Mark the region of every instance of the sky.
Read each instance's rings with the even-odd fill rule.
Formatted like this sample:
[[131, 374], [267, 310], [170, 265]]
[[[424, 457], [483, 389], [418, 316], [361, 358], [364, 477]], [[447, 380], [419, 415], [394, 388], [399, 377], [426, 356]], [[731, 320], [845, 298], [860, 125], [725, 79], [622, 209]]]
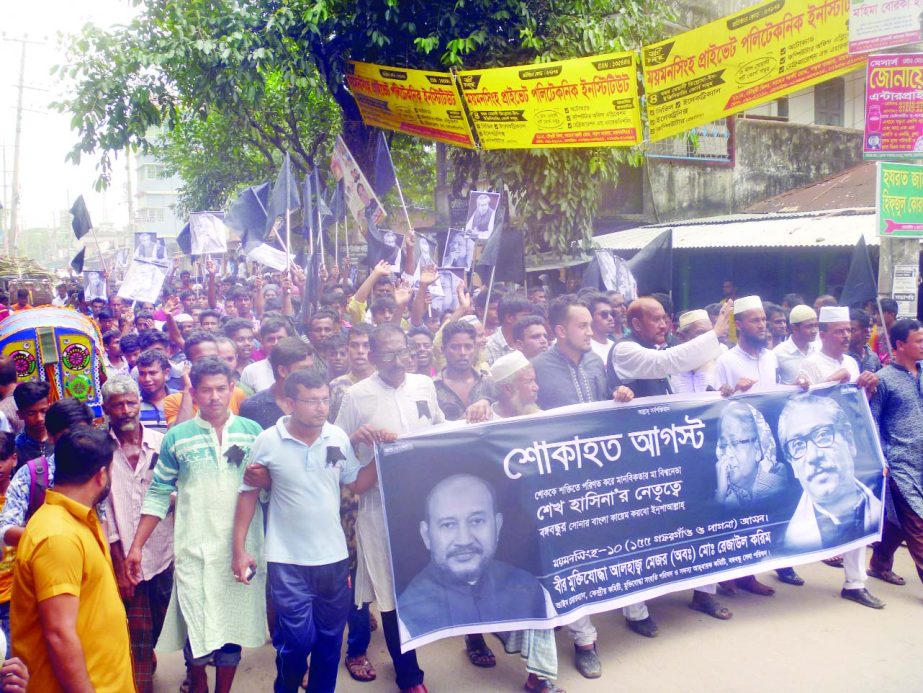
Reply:
[[94, 192], [95, 157], [85, 157], [79, 166], [65, 162], [66, 154], [77, 140], [77, 134], [69, 128], [70, 116], [50, 109], [47, 104], [62, 97], [62, 88], [50, 74], [50, 67], [63, 61], [63, 53], [59, 47], [58, 33], [74, 31], [88, 21], [106, 27], [128, 21], [135, 11], [127, 0], [44, 0], [40, 2], [3, 2], [3, 21], [0, 25], [0, 63], [3, 67], [0, 83], [0, 202], [9, 209], [13, 170], [17, 92], [21, 44], [10, 40], [23, 38], [41, 43], [26, 48], [20, 164], [21, 229], [55, 225], [59, 211], [69, 208], [78, 194], [83, 194], [94, 223], [98, 226], [108, 223], [121, 227], [129, 222], [126, 189], [127, 179], [124, 156], [119, 158], [110, 188], [103, 194]]

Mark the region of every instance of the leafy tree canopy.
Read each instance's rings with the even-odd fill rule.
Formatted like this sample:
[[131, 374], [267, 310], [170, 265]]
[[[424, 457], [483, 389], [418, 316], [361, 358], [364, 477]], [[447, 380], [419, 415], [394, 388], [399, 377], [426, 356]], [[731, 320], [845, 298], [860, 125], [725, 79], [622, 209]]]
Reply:
[[[341, 131], [367, 172], [374, 141], [345, 85], [344, 72], [348, 58], [425, 69], [474, 68], [537, 62], [636, 48], [654, 38], [670, 11], [663, 0], [261, 0], [136, 0], [140, 14], [129, 25], [105, 32], [89, 25], [70, 42], [68, 59], [58, 72], [73, 83], [72, 94], [58, 106], [71, 114], [78, 140], [68, 157], [98, 156], [99, 188], [108, 184], [114, 154], [126, 148], [155, 149], [188, 183], [182, 199], [188, 207], [219, 207], [235, 186], [271, 177], [283, 151], [290, 151], [295, 168], [304, 173], [326, 159], [335, 134]], [[598, 201], [599, 182], [615, 180], [618, 163], [628, 160], [629, 153], [619, 148], [477, 152], [450, 150], [450, 176], [458, 189], [480, 180], [507, 187], [531, 245], [564, 250], [588, 237]], [[432, 194], [434, 147], [393, 134], [396, 165], [408, 197]]]

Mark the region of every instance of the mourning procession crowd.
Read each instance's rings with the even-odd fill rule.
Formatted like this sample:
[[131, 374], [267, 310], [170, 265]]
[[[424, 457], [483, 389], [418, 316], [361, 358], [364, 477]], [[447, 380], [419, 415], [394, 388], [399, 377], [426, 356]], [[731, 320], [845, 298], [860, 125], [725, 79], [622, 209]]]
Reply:
[[[214, 691], [229, 692], [243, 651], [271, 641], [277, 651], [274, 691], [334, 691], [342, 660], [356, 681], [373, 681], [378, 674], [368, 652], [373, 631], [381, 627], [401, 691], [427, 691], [416, 650], [403, 653], [374, 446], [446, 421], [485, 422], [581, 403], [716, 391], [727, 397], [788, 384], [853, 383], [867, 392], [888, 466], [888, 522], [867, 563], [864, 546], [827, 561], [844, 570], [843, 599], [878, 610], [886, 605], [868, 589], [867, 576], [903, 586], [893, 568], [894, 554], [904, 540], [923, 578], [923, 389], [918, 361], [923, 360], [923, 326], [914, 319], [897, 319], [897, 305], [838, 306], [834, 296], [740, 296], [731, 281], [713, 304], [677, 314], [668, 295], [633, 297], [560, 283], [519, 287], [497, 283], [473, 293], [460, 282], [452, 301], [427, 289], [438, 280], [435, 267], [415, 264], [413, 231], [404, 238], [403, 275], [382, 261], [362, 280], [349, 281], [349, 265], [328, 265], [310, 290], [303, 271], [269, 272], [242, 264], [226, 276], [209, 260], [201, 276], [171, 270], [159, 304], [132, 304], [115, 295], [70, 305], [69, 286], [61, 284], [53, 303], [83, 312], [98, 324], [104, 346], [103, 423], [82, 402], [66, 397], [51, 402], [46, 382], [18, 382], [15, 362], [0, 358], [0, 493], [4, 502], [0, 523], [4, 552], [0, 573], [0, 614], [8, 642], [2, 680], [5, 691], [152, 691], [158, 651], [183, 650], [188, 674], [181, 691], [209, 691], [207, 667], [214, 666]], [[836, 462], [824, 454], [843, 432], [819, 410], [805, 416], [809, 429], [778, 440], [796, 479], [837, 476]], [[526, 690], [555, 693], [559, 663], [554, 628], [499, 633], [505, 652], [522, 656]], [[725, 493], [743, 498], [768, 480], [757, 459], [740, 452], [761, 434], [754, 418], [730, 420], [718, 441], [739, 459], [722, 475]], [[769, 597], [775, 588], [752, 576], [693, 590], [689, 607], [721, 621], [733, 615], [717, 598], [741, 589]], [[602, 676], [593, 618], [583, 617], [561, 628], [574, 644], [566, 659], [587, 679]], [[476, 538], [461, 536], [440, 567], [465, 590], [475, 590], [465, 569], [488, 557]], [[827, 507], [817, 498], [820, 534], [834, 537], [844, 523], [863, 522], [863, 506]], [[644, 602], [622, 609], [629, 630], [649, 639], [659, 630]], [[466, 656], [475, 667], [495, 667], [496, 657], [482, 634], [464, 636]], [[778, 582], [797, 588], [804, 580], [792, 568], [776, 570]], [[30, 310], [29, 293], [20, 291], [9, 310]]]

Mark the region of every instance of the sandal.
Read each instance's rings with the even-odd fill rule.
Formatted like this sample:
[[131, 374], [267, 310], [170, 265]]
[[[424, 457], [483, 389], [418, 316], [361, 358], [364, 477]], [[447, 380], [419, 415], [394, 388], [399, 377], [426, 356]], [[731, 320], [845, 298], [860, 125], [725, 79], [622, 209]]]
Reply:
[[743, 578], [739, 578], [735, 581], [738, 588], [748, 591], [759, 596], [772, 597], [775, 593], [775, 589], [770, 586], [763, 583], [759, 582], [755, 576], [748, 576]]
[[821, 562], [831, 567], [838, 568], [843, 567], [843, 555], [839, 555], [827, 559], [823, 559]]
[[470, 661], [474, 666], [482, 668], [491, 668], [496, 666], [496, 659], [493, 652], [489, 648], [481, 635], [465, 636], [466, 653]]
[[538, 679], [538, 686], [533, 687], [529, 685], [529, 683], [524, 684], [524, 690], [530, 693], [567, 693], [564, 689], [558, 687], [551, 681], [547, 679]]
[[373, 666], [365, 654], [354, 657], [346, 657], [344, 663], [350, 675], [354, 680], [362, 682], [370, 682], [375, 680], [377, 675]]
[[723, 606], [711, 595], [697, 596], [705, 593], [696, 593], [688, 605], [690, 609], [696, 610], [719, 620], [729, 620], [733, 615], [729, 609]]
[[870, 576], [881, 580], [891, 584], [901, 586], [907, 584], [904, 578], [898, 575], [891, 570], [885, 570], [881, 571], [870, 569], [866, 573]]

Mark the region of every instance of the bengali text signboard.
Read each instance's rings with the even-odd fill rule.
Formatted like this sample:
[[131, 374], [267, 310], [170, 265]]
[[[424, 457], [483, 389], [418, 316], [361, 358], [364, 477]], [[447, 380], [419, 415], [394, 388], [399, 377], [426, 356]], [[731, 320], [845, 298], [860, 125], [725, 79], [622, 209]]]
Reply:
[[404, 649], [458, 634], [561, 626], [583, 615], [617, 608], [659, 595], [771, 569], [810, 562], [866, 544], [881, 533], [883, 460], [864, 391], [848, 385], [820, 387], [797, 395], [793, 388], [723, 399], [715, 394], [646, 398], [627, 405], [591, 404], [477, 425], [458, 424], [425, 430], [378, 448], [377, 461]]
[[923, 166], [907, 164], [879, 162], [877, 180], [877, 206], [879, 235], [885, 237], [923, 237]]
[[850, 53], [860, 53], [890, 48], [920, 41], [923, 36], [921, 32], [921, 13], [923, 13], [923, 0], [851, 0], [850, 8], [848, 49]]
[[459, 83], [481, 145], [485, 149], [497, 149], [608, 146], [628, 146], [640, 143], [641, 129], [635, 54], [626, 52], [540, 64], [459, 72]]
[[397, 131], [471, 149], [474, 145], [470, 128], [451, 74], [377, 65], [351, 60], [348, 64], [346, 79], [350, 89], [358, 104], [363, 120], [367, 125]]
[[769, 0], [758, 5], [642, 49], [642, 60], [651, 140], [655, 141], [758, 105], [839, 75], [864, 65], [865, 57], [847, 54], [849, 0]]
[[869, 56], [867, 70], [864, 151], [865, 158], [923, 158], [923, 53], [907, 53]]

